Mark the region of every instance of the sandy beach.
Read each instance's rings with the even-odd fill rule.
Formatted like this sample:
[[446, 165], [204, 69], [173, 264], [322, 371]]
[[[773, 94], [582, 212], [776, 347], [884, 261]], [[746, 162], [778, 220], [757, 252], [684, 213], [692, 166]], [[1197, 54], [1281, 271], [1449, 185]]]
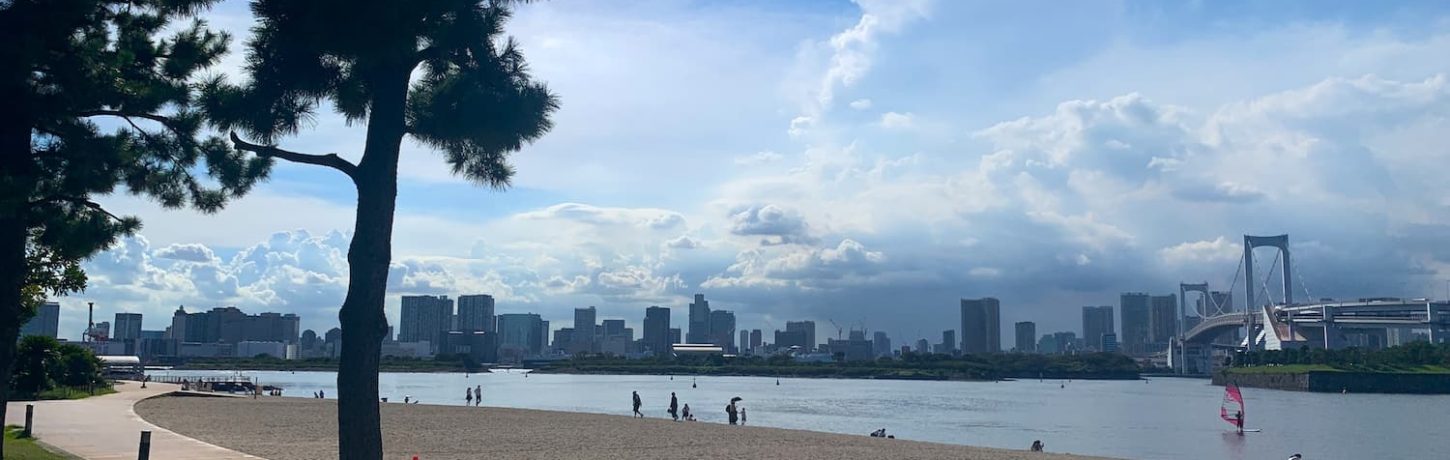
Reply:
[[[677, 422], [656, 418], [636, 419], [624, 416], [496, 408], [472, 408], [456, 406], [410, 405], [391, 403], [382, 405], [386, 458], [432, 460], [492, 458], [650, 459], [709, 458], [854, 459], [861, 458], [1014, 460], [1019, 459], [1084, 459], [1089, 457], [1017, 451], [782, 429], [697, 422]], [[301, 398], [260, 398], [158, 397], [137, 403], [134, 411], [146, 420], [167, 429], [217, 445], [274, 460], [336, 459], [336, 401]]]

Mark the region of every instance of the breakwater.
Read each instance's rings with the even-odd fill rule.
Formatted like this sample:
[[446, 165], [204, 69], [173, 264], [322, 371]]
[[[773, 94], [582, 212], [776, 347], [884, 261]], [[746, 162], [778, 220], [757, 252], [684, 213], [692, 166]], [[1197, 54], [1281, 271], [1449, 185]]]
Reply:
[[1221, 372], [1214, 375], [1212, 381], [1214, 385], [1224, 385], [1231, 381], [1240, 386], [1295, 391], [1321, 392], [1433, 394], [1450, 394], [1450, 374], [1428, 373], [1388, 373], [1321, 371], [1306, 371], [1294, 373], [1243, 373]]

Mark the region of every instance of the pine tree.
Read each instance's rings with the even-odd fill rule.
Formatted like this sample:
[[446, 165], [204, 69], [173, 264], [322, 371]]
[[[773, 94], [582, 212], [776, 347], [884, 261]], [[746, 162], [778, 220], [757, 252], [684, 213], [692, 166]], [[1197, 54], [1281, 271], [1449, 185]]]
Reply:
[[[233, 145], [261, 156], [330, 168], [352, 179], [358, 199], [355, 227], [349, 249], [349, 287], [339, 314], [342, 334], [338, 381], [339, 452], [344, 459], [378, 459], [382, 457], [377, 374], [381, 340], [388, 330], [383, 305], [390, 259], [400, 145], [406, 136], [441, 151], [455, 173], [475, 183], [496, 188], [506, 187], [513, 172], [506, 157], [551, 129], [550, 114], [557, 109], [557, 100], [544, 85], [533, 81], [515, 41], [499, 37], [511, 12], [509, 1], [468, 0], [254, 0], [251, 5], [258, 22], [248, 46], [249, 82], [237, 86], [217, 77], [206, 85], [203, 104], [218, 129], [232, 131]], [[298, 131], [325, 101], [351, 122], [366, 123], [365, 147], [357, 164], [334, 154], [303, 153], [278, 148], [277, 141]], [[419, 79], [410, 76], [421, 68]]]
[[[46, 295], [58, 296], [84, 289], [85, 277], [79, 263], [141, 228], [138, 218], [114, 215], [96, 200], [123, 191], [151, 197], [167, 208], [189, 207], [212, 213], [265, 177], [271, 161], [233, 150], [223, 138], [201, 136], [204, 121], [196, 106], [196, 73], [214, 64], [226, 50], [228, 36], [211, 31], [194, 16], [215, 0], [12, 0], [0, 2], [0, 100], [5, 104], [0, 121], [0, 419], [4, 416], [19, 329]], [[187, 19], [194, 19], [172, 34], [164, 31]]]

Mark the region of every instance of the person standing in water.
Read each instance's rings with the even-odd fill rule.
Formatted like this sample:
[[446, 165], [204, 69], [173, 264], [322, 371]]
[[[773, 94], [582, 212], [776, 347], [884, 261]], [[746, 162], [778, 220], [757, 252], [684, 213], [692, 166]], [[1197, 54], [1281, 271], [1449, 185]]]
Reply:
[[739, 409], [740, 417], [740, 423], [741, 425], [745, 425], [747, 420], [746, 413], [746, 411], [744, 407], [740, 407]]
[[636, 390], [633, 394], [633, 412], [634, 416], [638, 417], [643, 418], [644, 416], [640, 410], [642, 403], [641, 399]]
[[726, 407], [725, 410], [727, 413], [729, 425], [737, 425], [738, 421], [738, 413], [735, 402], [731, 401]]
[[473, 403], [473, 392], [472, 388], [466, 387], [466, 406], [471, 406]]
[[679, 420], [678, 409], [678, 401], [675, 393], [672, 392], [668, 411], [674, 420], [677, 421]]

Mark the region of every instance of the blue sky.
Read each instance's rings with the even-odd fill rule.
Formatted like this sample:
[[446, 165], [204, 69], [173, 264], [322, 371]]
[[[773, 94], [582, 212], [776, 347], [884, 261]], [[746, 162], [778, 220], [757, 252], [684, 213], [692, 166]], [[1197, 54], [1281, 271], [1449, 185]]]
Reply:
[[[536, 75], [563, 99], [554, 131], [512, 158], [519, 174], [507, 192], [479, 189], [449, 175], [440, 157], [409, 141], [405, 147], [388, 312], [395, 319], [399, 294], [494, 294], [501, 312], [537, 312], [565, 327], [572, 308], [597, 305], [601, 317], [640, 322], [647, 305], [673, 306], [679, 324], [690, 295], [702, 291], [715, 305], [736, 310], [741, 327], [770, 330], [796, 318], [866, 325], [902, 341], [937, 337], [956, 320], [957, 298], [1002, 297], [1004, 323], [1034, 319], [1042, 332], [1078, 329], [1079, 306], [1116, 303], [1119, 291], [1175, 292], [1180, 280], [1228, 286], [1244, 234], [1290, 233], [1302, 287], [1315, 297], [1443, 296], [1450, 273], [1450, 219], [1441, 185], [1450, 129], [1450, 11], [1440, 2], [646, 2], [608, 3], [560, 0], [522, 5], [507, 31], [519, 39]], [[164, 211], [138, 198], [110, 197], [104, 204], [144, 218], [142, 234], [91, 261], [92, 289], [63, 301], [63, 331], [79, 331], [87, 299], [105, 309], [146, 312], [146, 327], [159, 329], [175, 306], [298, 312], [307, 328], [331, 328], [346, 285], [345, 247], [352, 220], [352, 190], [335, 172], [280, 163], [271, 182], [216, 216]], [[289, 149], [358, 156], [363, 132], [328, 113], [311, 130], [281, 143]], [[219, 4], [206, 18], [244, 42], [251, 19], [243, 2]], [[242, 79], [238, 52], [215, 71]]]

